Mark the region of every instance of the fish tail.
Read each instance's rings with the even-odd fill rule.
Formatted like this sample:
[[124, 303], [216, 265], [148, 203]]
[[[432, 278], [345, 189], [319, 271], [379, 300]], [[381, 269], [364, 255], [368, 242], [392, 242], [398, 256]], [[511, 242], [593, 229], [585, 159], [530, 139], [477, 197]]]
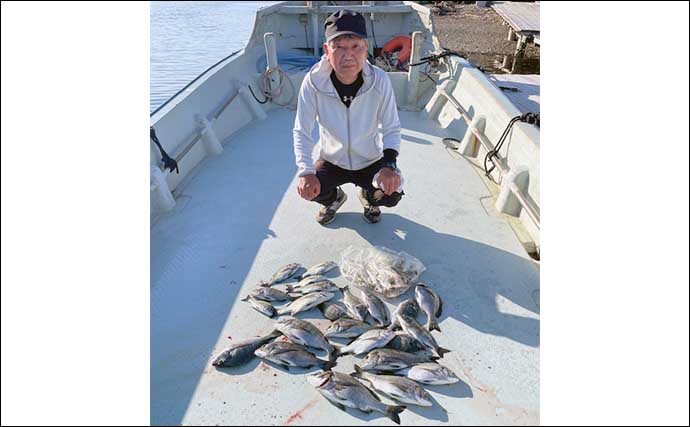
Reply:
[[351, 374], [353, 376], [358, 378], [362, 378], [361, 377], [363, 371], [361, 367], [359, 365], [355, 364], [354, 366], [355, 372]]
[[325, 371], [329, 371], [338, 364], [334, 361], [329, 361], [331, 360], [327, 361], [323, 361], [322, 360], [321, 369]]
[[429, 322], [428, 326], [428, 330], [430, 331], [435, 330], [441, 332], [441, 330], [438, 324], [437, 319], [431, 319]]
[[343, 350], [346, 346], [339, 347], [333, 346], [333, 350], [329, 351], [328, 357], [330, 361], [334, 361], [338, 358], [344, 355]]
[[438, 347], [437, 351], [436, 351], [440, 358], [443, 358], [443, 356], [445, 353], [449, 353], [451, 350], [446, 349], [441, 347]]
[[394, 422], [399, 425], [400, 423], [399, 413], [400, 413], [406, 409], [406, 406], [396, 405], [385, 405], [385, 415], [389, 418]]

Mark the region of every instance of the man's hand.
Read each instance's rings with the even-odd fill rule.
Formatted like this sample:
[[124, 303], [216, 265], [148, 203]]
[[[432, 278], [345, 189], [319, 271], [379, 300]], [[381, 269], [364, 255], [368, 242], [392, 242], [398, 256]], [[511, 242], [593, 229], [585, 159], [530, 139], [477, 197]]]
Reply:
[[320, 182], [315, 174], [311, 174], [300, 177], [297, 189], [299, 195], [306, 200], [310, 201], [319, 195], [321, 190], [320, 186]]
[[397, 190], [400, 185], [400, 177], [397, 172], [389, 168], [385, 167], [381, 169], [377, 182], [380, 188], [384, 191], [385, 195], [389, 195], [393, 194]]

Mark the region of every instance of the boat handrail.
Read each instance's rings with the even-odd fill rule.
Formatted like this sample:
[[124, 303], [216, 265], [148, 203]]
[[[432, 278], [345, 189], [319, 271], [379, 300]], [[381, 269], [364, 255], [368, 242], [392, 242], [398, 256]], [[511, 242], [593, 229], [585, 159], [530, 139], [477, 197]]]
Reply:
[[[200, 129], [188, 144], [175, 156], [175, 160], [179, 163], [182, 158], [187, 154], [202, 137], [204, 133], [204, 129]], [[211, 120], [209, 122], [215, 121], [236, 98], [240, 94], [240, 90], [236, 90], [235, 93], [228, 97], [228, 98], [224, 103], [212, 116]], [[205, 122], [201, 116], [197, 120], [201, 126], [205, 125]]]
[[[511, 193], [519, 204], [524, 209], [531, 220], [538, 229], [540, 228], [540, 211], [539, 207], [527, 193], [529, 180], [528, 177], [528, 170], [516, 168], [513, 172], [507, 164], [506, 160], [497, 153], [494, 156], [493, 162], [504, 178], [501, 183], [501, 192], [498, 197], [497, 204], [500, 211], [515, 216], [519, 216], [520, 209], [513, 209], [505, 205], [510, 205]], [[461, 116], [467, 124], [468, 127], [466, 135], [474, 135], [487, 152], [492, 152], [495, 148], [493, 144], [484, 133], [482, 129], [484, 127], [483, 118], [473, 119], [465, 109], [459, 103], [452, 94], [448, 93], [447, 89], [443, 85], [438, 88], [438, 92], [445, 97]], [[464, 144], [473, 143], [466, 137], [463, 141]]]

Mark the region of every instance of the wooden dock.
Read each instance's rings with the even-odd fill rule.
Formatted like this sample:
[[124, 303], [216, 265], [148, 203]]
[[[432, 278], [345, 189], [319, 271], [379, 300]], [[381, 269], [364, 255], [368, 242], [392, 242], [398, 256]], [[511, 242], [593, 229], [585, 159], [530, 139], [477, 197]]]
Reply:
[[534, 43], [540, 46], [540, 6], [539, 2], [494, 2], [490, 5], [496, 13], [504, 20], [504, 24], [509, 26], [508, 37], [510, 41], [517, 41], [515, 53], [511, 65], [509, 56], [504, 56], [503, 67], [511, 73], [520, 73], [521, 63], [527, 43]]

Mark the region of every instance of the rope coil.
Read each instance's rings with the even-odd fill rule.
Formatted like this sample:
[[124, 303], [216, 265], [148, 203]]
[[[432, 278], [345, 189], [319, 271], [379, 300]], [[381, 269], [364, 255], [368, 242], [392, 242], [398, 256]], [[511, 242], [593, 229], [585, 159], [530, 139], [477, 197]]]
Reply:
[[[260, 89], [265, 98], [263, 101], [259, 100], [254, 93], [250, 85], [248, 85], [250, 91], [255, 100], [260, 104], [264, 104], [270, 101], [271, 102], [279, 106], [284, 107], [291, 105], [296, 94], [294, 84], [287, 74], [279, 66], [272, 68], [268, 68], [262, 73], [260, 81]], [[289, 100], [285, 103], [280, 103], [275, 101], [283, 95], [286, 81], [287, 80], [291, 88], [291, 95]], [[271, 87], [272, 77], [274, 73], [278, 73], [278, 87], [274, 89]]]

